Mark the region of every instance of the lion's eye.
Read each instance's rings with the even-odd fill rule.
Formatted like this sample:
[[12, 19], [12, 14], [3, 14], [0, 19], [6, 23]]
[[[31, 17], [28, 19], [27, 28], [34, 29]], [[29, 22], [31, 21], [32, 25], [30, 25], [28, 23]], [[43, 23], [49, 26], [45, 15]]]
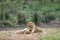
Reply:
[[29, 25], [28, 27], [30, 27]]

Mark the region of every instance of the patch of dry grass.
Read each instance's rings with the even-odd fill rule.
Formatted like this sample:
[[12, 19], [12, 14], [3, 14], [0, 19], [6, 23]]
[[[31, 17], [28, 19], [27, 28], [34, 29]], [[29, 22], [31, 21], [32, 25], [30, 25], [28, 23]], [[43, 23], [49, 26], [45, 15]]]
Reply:
[[45, 30], [41, 33], [37, 33], [29, 34], [17, 34], [13, 33], [19, 30], [6, 30], [0, 31], [0, 40], [37, 40], [42, 37], [46, 36], [47, 34], [51, 34], [52, 30], [50, 29], [42, 29]]

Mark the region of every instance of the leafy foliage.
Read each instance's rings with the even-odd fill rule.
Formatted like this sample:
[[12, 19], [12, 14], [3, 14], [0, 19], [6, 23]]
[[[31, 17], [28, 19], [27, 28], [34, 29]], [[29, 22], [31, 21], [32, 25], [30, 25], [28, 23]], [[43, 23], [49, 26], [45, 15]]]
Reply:
[[38, 23], [42, 22], [47, 23], [53, 20], [60, 20], [60, 1], [59, 3], [60, 0], [46, 0], [48, 1], [44, 0], [0, 0], [0, 21], [3, 20], [8, 20], [12, 22], [14, 22], [12, 23], [16, 25], [19, 24], [23, 24], [28, 22], [29, 21], [35, 21], [33, 22]]

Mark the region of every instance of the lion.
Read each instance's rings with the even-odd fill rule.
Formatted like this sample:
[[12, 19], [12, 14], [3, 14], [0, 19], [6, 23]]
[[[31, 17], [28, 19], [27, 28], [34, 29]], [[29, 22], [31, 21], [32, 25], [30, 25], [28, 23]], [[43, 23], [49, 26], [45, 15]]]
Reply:
[[19, 32], [16, 33], [19, 34], [19, 33], [22, 34], [29, 34], [33, 33], [42, 32], [41, 28], [37, 27], [34, 22], [28, 22], [27, 24], [27, 28], [24, 29]]
[[36, 26], [34, 22], [28, 22], [27, 26], [30, 32], [33, 33], [42, 32], [42, 29]]

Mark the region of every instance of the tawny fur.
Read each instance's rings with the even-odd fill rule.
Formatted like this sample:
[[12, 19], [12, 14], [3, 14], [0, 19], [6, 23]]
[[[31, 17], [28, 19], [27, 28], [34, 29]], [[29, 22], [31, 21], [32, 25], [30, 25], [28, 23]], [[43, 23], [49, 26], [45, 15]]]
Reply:
[[17, 32], [17, 34], [21, 33], [22, 34], [29, 34], [33, 33], [42, 32], [41, 28], [37, 27], [34, 22], [28, 22], [27, 24], [27, 28], [24, 29], [19, 32]]

